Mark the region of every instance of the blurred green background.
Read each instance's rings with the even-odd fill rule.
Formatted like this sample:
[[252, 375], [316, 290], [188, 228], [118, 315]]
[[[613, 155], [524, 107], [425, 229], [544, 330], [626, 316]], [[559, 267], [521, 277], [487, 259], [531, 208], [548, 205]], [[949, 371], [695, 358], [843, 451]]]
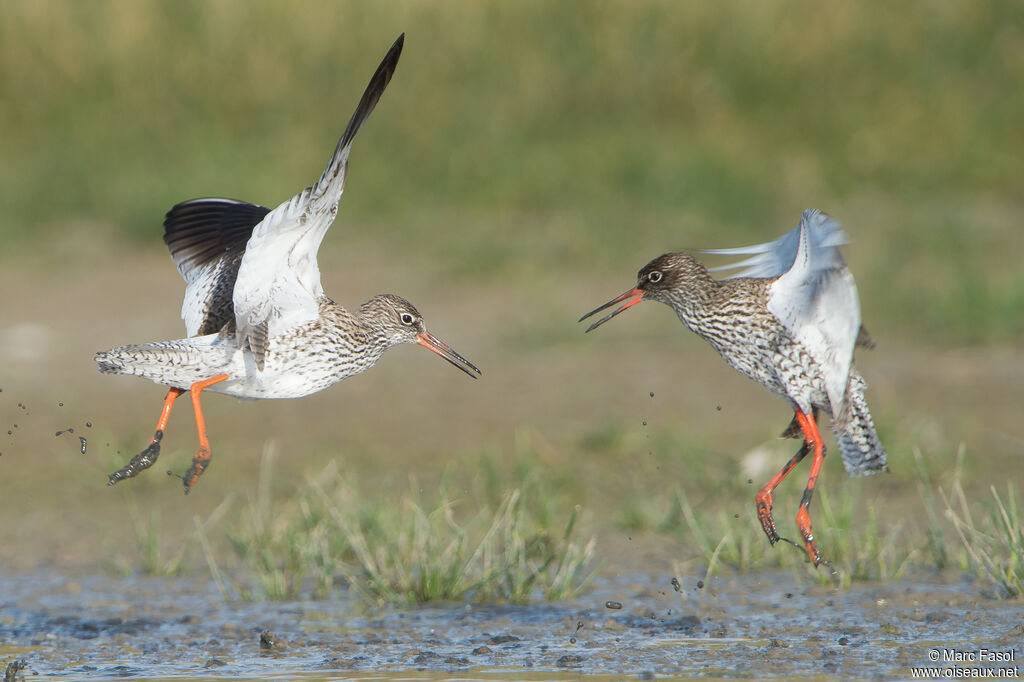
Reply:
[[[361, 223], [383, 228], [419, 258], [471, 283], [499, 279], [510, 283], [545, 272], [620, 267], [625, 279], [649, 258], [671, 248], [727, 246], [764, 240], [790, 227], [805, 207], [822, 207], [846, 225], [856, 243], [851, 252], [870, 324], [938, 343], [1019, 342], [1024, 331], [1021, 217], [1024, 170], [1024, 7], [1016, 3], [963, 1], [933, 4], [592, 2], [284, 3], [252, 2], [9, 2], [0, 7], [0, 129], [4, 138], [0, 172], [1, 234], [8, 252], [106, 225], [116, 239], [159, 250], [160, 219], [167, 208], [183, 198], [215, 194], [275, 205], [316, 178], [376, 62], [399, 31], [409, 35], [398, 79], [356, 146], [349, 191], [342, 206], [346, 233]], [[340, 233], [325, 248], [344, 249]]]
[[[1021, 470], [1020, 406], [1024, 403], [1024, 4], [968, 0], [928, 3], [705, 2], [481, 2], [17, 1], [0, 3], [0, 281], [4, 312], [0, 324], [0, 406], [12, 424], [32, 404], [39, 436], [27, 434], [27, 416], [2, 448], [1, 464], [33, 484], [8, 504], [23, 505], [40, 485], [91, 505], [109, 469], [148, 441], [161, 390], [133, 379], [95, 376], [91, 355], [102, 347], [180, 336], [180, 282], [161, 241], [162, 214], [178, 200], [223, 195], [274, 206], [317, 179], [374, 68], [400, 31], [408, 38], [395, 78], [355, 144], [339, 218], [320, 251], [326, 290], [345, 306], [392, 289], [414, 300], [435, 333], [483, 368], [484, 380], [472, 384], [426, 355], [395, 351], [371, 372], [302, 402], [243, 404], [209, 398], [215, 464], [201, 482], [212, 501], [227, 486], [251, 482], [254, 453], [270, 435], [283, 440], [298, 472], [338, 454], [379, 478], [439, 470], [471, 452], [513, 461], [524, 446], [570, 481], [592, 465], [644, 492], [740, 474], [740, 455], [775, 435], [786, 423], [786, 406], [732, 372], [663, 309], [635, 311], [587, 337], [574, 319], [629, 286], [638, 268], [663, 251], [764, 242], [793, 227], [804, 208], [819, 207], [840, 220], [853, 240], [845, 252], [860, 288], [864, 320], [880, 347], [862, 358], [871, 402], [898, 469], [880, 491], [910, 484], [914, 447], [946, 456], [965, 440], [993, 478]], [[81, 459], [51, 432], [73, 408], [75, 424], [90, 416], [97, 450]], [[186, 462], [194, 438], [183, 406], [164, 448], [168, 466]], [[129, 484], [169, 506], [181, 504], [179, 491], [156, 471]], [[785, 462], [790, 444], [783, 444], [766, 470]], [[62, 523], [38, 511], [41, 528]], [[843, 474], [831, 462], [828, 477], [837, 484]]]

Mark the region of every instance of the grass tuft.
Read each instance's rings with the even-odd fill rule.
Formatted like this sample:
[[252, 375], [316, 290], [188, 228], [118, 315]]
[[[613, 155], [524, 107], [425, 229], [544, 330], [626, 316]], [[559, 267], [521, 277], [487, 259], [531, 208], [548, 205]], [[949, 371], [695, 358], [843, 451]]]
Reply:
[[[246, 599], [292, 599], [303, 595], [308, 586], [314, 596], [327, 596], [340, 577], [368, 603], [415, 604], [440, 600], [461, 600], [522, 602], [563, 599], [581, 591], [593, 573], [587, 569], [594, 555], [594, 540], [580, 544], [573, 539], [580, 508], [574, 508], [560, 533], [541, 520], [550, 514], [546, 506], [539, 514], [525, 506], [522, 490], [507, 491], [494, 511], [486, 507], [465, 519], [445, 486], [427, 502], [415, 489], [394, 501], [390, 498], [363, 499], [349, 480], [342, 476], [333, 462], [298, 491], [281, 502], [271, 496], [268, 482], [271, 478], [273, 450], [265, 451], [257, 493], [244, 507], [241, 518], [227, 535], [246, 572], [244, 580], [232, 588]], [[223, 575], [208, 552], [208, 560], [215, 575]]]
[[1015, 486], [1009, 482], [1006, 487], [1005, 500], [994, 485], [989, 487], [993, 498], [981, 513], [980, 519], [976, 522], [961, 483], [961, 475], [964, 451], [962, 447], [957, 458], [956, 474], [948, 494], [939, 489], [946, 507], [946, 516], [951, 522], [975, 570], [995, 585], [998, 595], [1003, 598], [1019, 597], [1024, 595], [1024, 517], [1021, 513]]

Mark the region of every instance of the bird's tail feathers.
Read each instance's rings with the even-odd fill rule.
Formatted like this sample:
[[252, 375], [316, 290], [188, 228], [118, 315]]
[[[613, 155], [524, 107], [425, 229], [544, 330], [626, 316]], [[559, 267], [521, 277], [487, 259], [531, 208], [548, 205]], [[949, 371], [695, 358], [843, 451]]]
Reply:
[[851, 376], [847, 397], [848, 417], [845, 421], [845, 427], [834, 431], [846, 470], [852, 476], [861, 476], [888, 470], [887, 461], [887, 454], [878, 437], [864, 394], [866, 382], [855, 372]]

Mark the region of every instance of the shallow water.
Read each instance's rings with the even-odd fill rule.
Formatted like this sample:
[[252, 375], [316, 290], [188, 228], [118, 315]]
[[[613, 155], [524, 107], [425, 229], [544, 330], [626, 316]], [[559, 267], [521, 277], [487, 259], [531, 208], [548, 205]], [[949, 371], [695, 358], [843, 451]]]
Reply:
[[[521, 606], [447, 604], [368, 611], [344, 592], [331, 600], [269, 603], [223, 602], [211, 582], [174, 579], [88, 577], [73, 579], [53, 571], [0, 577], [0, 665], [19, 659], [27, 663], [26, 678], [81, 680], [113, 679], [492, 680], [537, 680], [712, 677], [842, 677], [907, 679], [915, 666], [994, 666], [1018, 673], [1024, 638], [1024, 604], [980, 597], [975, 583], [910, 580], [894, 586], [858, 586], [849, 591], [796, 583], [789, 574], [719, 577], [700, 589], [696, 578], [680, 577], [681, 591], [674, 591], [670, 576], [623, 575], [602, 579], [584, 596], [567, 602]], [[1012, 658], [1010, 662], [934, 663], [928, 658], [977, 653], [984, 648]], [[622, 609], [608, 609], [607, 601], [622, 602]]]

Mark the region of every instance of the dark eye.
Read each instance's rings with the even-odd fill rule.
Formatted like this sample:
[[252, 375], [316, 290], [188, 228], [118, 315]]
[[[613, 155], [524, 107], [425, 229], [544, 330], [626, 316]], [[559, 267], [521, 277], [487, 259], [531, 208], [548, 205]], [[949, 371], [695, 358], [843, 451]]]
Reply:
[[648, 274], [648, 278], [649, 282], [653, 283], [657, 283], [662, 280], [663, 274], [659, 271], [653, 271]]
[[412, 314], [406, 313], [402, 313], [400, 317], [402, 323], [406, 325], [411, 325], [415, 323], [415, 318]]

